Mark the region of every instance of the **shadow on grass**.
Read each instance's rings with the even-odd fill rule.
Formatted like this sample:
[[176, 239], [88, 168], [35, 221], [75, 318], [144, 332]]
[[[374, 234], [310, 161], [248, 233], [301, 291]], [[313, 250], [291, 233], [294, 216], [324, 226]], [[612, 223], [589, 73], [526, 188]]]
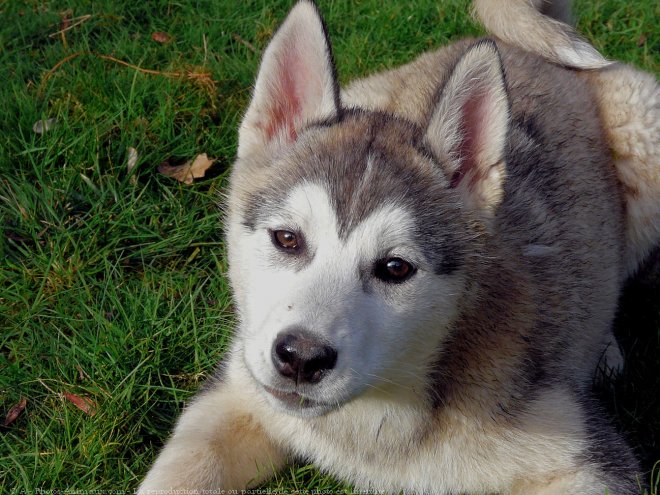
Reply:
[[635, 277], [628, 282], [622, 294], [615, 324], [615, 332], [625, 357], [626, 366], [622, 375], [605, 390], [599, 391], [603, 403], [615, 417], [623, 432], [634, 447], [646, 473], [650, 473], [654, 466], [660, 459], [660, 249], [657, 249], [646, 264]]

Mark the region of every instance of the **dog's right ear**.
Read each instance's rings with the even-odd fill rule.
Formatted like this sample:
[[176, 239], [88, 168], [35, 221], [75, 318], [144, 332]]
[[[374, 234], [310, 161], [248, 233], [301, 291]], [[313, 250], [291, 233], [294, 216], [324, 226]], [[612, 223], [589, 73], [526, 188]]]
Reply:
[[243, 158], [257, 152], [275, 154], [295, 142], [301, 129], [309, 122], [333, 117], [339, 112], [339, 91], [331, 49], [324, 24], [316, 5], [311, 0], [300, 0], [293, 8], [282, 25], [274, 35], [263, 56], [252, 99], [239, 131], [238, 157]]

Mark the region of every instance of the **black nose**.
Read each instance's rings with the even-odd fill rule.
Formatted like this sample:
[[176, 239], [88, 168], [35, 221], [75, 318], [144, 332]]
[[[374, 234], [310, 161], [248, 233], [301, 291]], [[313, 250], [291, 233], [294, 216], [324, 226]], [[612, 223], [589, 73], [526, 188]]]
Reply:
[[271, 353], [273, 363], [280, 374], [285, 377], [293, 380], [297, 383], [306, 383], [313, 384], [319, 382], [328, 371], [334, 368], [337, 358], [337, 352], [334, 348], [303, 330], [296, 329], [280, 333], [274, 342]]

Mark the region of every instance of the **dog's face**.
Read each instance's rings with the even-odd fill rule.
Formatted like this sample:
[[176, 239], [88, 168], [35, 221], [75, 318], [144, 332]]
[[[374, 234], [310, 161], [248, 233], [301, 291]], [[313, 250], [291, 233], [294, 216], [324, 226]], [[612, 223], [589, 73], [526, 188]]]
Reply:
[[241, 222], [232, 227], [232, 270], [242, 322], [241, 335], [246, 365], [276, 404], [288, 410], [311, 414], [325, 411], [370, 388], [385, 391], [393, 386], [406, 387], [418, 380], [456, 310], [458, 294], [462, 294], [465, 242], [459, 234], [462, 215], [457, 206], [456, 195], [432, 159], [414, 146], [415, 128], [383, 116], [355, 113], [336, 122], [307, 130], [290, 150], [269, 166], [267, 185], [251, 192], [241, 213]]
[[[496, 127], [508, 118], [496, 51], [488, 45], [474, 56], [485, 75], [476, 77], [470, 59], [466, 68], [457, 67], [460, 77], [450, 79], [426, 130], [390, 115], [341, 108], [329, 46], [318, 14], [312, 4], [304, 0], [296, 6], [265, 52], [252, 103], [241, 128], [238, 157], [232, 178], [227, 227], [231, 277], [241, 323], [238, 337], [246, 366], [269, 400], [279, 409], [306, 416], [321, 414], [363, 393], [421, 393], [412, 386], [423, 382], [431, 360], [447, 335], [469, 280], [470, 259], [476, 257], [485, 221], [501, 196], [501, 149], [504, 132]], [[485, 80], [476, 87], [477, 104], [465, 90], [466, 82]]]

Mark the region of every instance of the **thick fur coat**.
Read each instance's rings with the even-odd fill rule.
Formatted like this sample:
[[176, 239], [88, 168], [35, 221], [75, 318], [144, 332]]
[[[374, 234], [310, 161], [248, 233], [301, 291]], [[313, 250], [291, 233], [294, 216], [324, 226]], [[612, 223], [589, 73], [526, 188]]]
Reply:
[[[611, 328], [621, 284], [660, 238], [657, 88], [654, 78], [627, 67], [610, 64], [566, 25], [547, 17], [522, 0], [500, 6], [519, 20], [511, 25], [487, 2], [476, 2], [477, 13], [495, 37], [461, 42], [424, 55], [405, 66], [338, 87], [330, 45], [317, 7], [308, 0], [297, 3], [265, 51], [250, 106], [242, 123], [228, 201], [227, 234], [231, 280], [240, 322], [222, 370], [187, 408], [139, 491], [145, 493], [182, 489], [242, 489], [262, 482], [292, 459], [303, 458], [362, 489], [391, 493], [482, 494], [632, 494], [638, 491], [638, 465], [628, 444], [620, 437], [589, 394], [597, 367], [623, 365]], [[540, 38], [525, 48], [527, 36]]]

